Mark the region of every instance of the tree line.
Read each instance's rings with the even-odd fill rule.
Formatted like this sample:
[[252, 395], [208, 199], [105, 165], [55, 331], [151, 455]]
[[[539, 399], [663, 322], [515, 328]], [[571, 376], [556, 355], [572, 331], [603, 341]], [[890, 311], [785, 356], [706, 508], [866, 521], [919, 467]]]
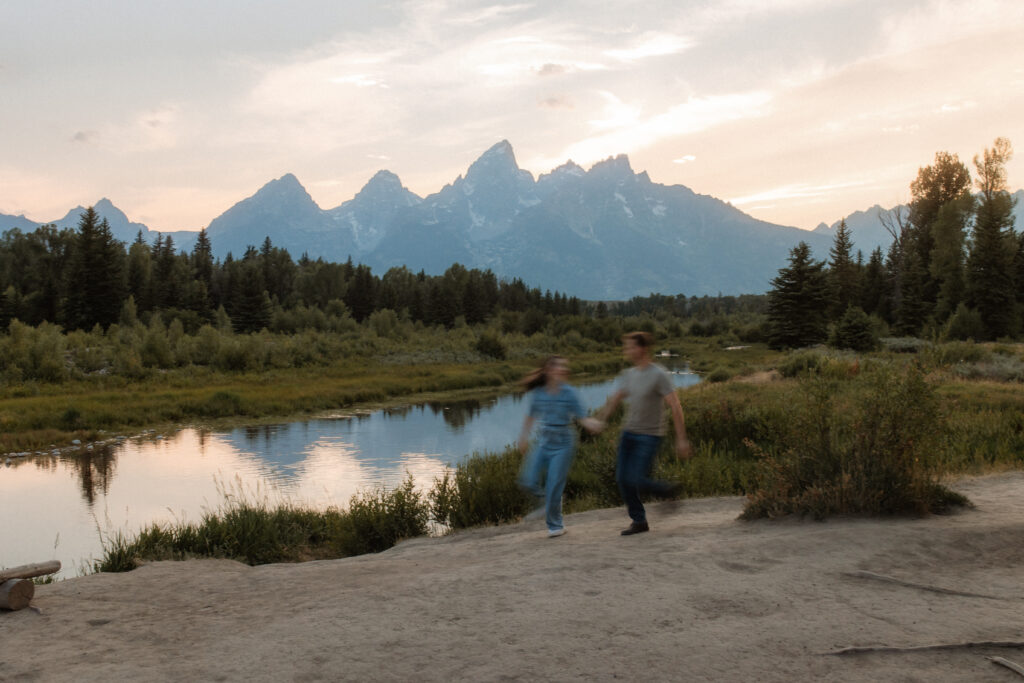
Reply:
[[213, 259], [210, 241], [204, 229], [190, 252], [176, 250], [171, 236], [159, 235], [151, 245], [140, 236], [129, 246], [113, 238], [108, 224], [90, 207], [83, 212], [76, 230], [44, 226], [27, 233], [15, 229], [5, 232], [0, 240], [0, 329], [6, 329], [13, 319], [34, 326], [48, 321], [69, 330], [88, 330], [159, 312], [166, 324], [178, 318], [190, 333], [205, 324], [228, 319], [235, 332], [253, 332], [268, 327], [274, 314], [279, 325], [299, 329], [323, 327], [327, 316], [345, 314], [362, 323], [374, 312], [388, 309], [424, 324], [451, 327], [460, 319], [469, 324], [482, 323], [500, 310], [520, 313], [519, 321], [530, 335], [530, 325], [543, 325], [547, 316], [582, 314], [585, 305], [577, 298], [529, 287], [520, 279], [501, 281], [489, 270], [468, 269], [456, 263], [438, 277], [396, 266], [378, 277], [364, 264], [327, 262], [304, 255], [297, 261], [266, 238], [260, 248], [249, 247], [239, 259], [229, 254], [222, 261]]
[[837, 345], [860, 349], [871, 346], [871, 327], [886, 326], [890, 334], [901, 336], [938, 336], [950, 339], [987, 340], [1020, 336], [1024, 329], [1024, 234], [1014, 230], [1014, 199], [1008, 191], [1005, 166], [1013, 154], [1009, 140], [999, 137], [992, 146], [973, 158], [975, 177], [955, 153], [937, 152], [933, 164], [922, 168], [910, 186], [911, 198], [907, 210], [879, 216], [893, 240], [885, 253], [877, 247], [866, 260], [861, 252], [853, 254], [851, 234], [843, 220], [838, 227], [827, 260], [815, 261], [807, 244], [802, 242], [791, 251], [788, 264], [780, 270], [768, 295], [768, 339], [777, 348], [806, 346], [827, 341], [830, 330]]

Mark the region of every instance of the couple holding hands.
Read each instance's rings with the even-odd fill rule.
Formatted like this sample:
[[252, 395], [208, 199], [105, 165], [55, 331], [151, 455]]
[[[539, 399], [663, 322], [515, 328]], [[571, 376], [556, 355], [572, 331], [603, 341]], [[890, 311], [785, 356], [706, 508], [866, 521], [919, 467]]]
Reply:
[[[519, 481], [523, 488], [544, 500], [544, 506], [535, 513], [545, 513], [549, 538], [565, 534], [562, 516], [562, 495], [575, 451], [574, 419], [592, 434], [605, 429], [605, 422], [623, 400], [628, 404], [617, 454], [616, 480], [631, 520], [631, 525], [622, 531], [623, 536], [649, 531], [641, 494], [648, 493], [664, 497], [674, 497], [681, 493], [681, 485], [651, 479], [655, 456], [665, 430], [662, 407], [669, 406], [675, 429], [675, 450], [677, 457], [688, 458], [692, 453], [686, 434], [683, 412], [670, 377], [665, 369], [652, 362], [652, 336], [645, 332], [632, 332], [623, 336], [623, 356], [633, 365], [619, 374], [615, 390], [594, 417], [587, 417], [576, 391], [566, 382], [569, 370], [567, 358], [556, 356], [549, 357], [544, 365], [524, 380], [528, 395], [529, 407], [518, 442], [519, 449], [526, 454]], [[538, 429], [536, 444], [528, 451], [530, 435], [536, 423]], [[546, 470], [546, 480], [543, 490], [538, 483]]]

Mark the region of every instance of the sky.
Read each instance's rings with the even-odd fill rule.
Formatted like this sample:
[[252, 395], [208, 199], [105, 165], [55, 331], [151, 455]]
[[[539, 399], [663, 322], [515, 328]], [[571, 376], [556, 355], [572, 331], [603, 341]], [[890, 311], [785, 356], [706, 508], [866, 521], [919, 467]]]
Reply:
[[679, 184], [726, 201], [762, 220], [809, 229], [877, 204], [889, 207], [910, 199], [909, 184], [938, 151], [953, 152], [967, 164], [1001, 135], [1021, 149], [1006, 167], [1011, 191], [1024, 185], [1024, 3], [1019, 0], [615, 0], [524, 0], [501, 3], [471, 0], [92, 0], [5, 0], [0, 6], [0, 212], [47, 222], [104, 197], [153, 230], [197, 230], [272, 179], [293, 172], [322, 208], [332, 208], [353, 197], [377, 170], [389, 169], [421, 197], [442, 189], [494, 143], [509, 139], [520, 166], [539, 176], [570, 159], [584, 167], [621, 153], [658, 183]]

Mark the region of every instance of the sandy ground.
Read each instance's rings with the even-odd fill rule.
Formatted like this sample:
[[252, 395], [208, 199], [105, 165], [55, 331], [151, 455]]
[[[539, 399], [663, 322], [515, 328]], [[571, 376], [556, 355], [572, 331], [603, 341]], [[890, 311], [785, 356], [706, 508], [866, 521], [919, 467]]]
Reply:
[[[908, 646], [977, 641], [1024, 641], [1024, 472], [958, 481], [955, 486], [973, 499], [978, 508], [947, 516], [918, 519], [855, 519], [737, 522], [741, 498], [696, 499], [674, 509], [665, 504], [651, 506], [651, 533], [622, 538], [623, 510], [596, 511], [567, 517], [568, 534], [550, 540], [536, 523], [476, 530], [438, 539], [416, 539], [379, 555], [302, 564], [249, 567], [229, 561], [157, 562], [127, 574], [94, 575], [38, 587], [33, 610], [0, 613], [0, 681], [222, 681], [418, 680], [1011, 681], [1023, 679], [986, 659], [993, 654], [1024, 664], [1024, 647], [830, 656], [822, 653], [848, 646]], [[862, 569], [913, 582], [996, 597], [948, 595], [845, 575]]]

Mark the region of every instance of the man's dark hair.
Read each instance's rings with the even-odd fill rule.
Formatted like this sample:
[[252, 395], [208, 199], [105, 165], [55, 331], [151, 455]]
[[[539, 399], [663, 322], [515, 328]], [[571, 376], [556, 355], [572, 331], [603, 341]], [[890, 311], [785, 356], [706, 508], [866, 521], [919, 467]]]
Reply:
[[654, 339], [651, 333], [643, 331], [635, 331], [624, 334], [622, 338], [623, 341], [630, 340], [634, 342], [639, 347], [646, 349], [653, 347]]

